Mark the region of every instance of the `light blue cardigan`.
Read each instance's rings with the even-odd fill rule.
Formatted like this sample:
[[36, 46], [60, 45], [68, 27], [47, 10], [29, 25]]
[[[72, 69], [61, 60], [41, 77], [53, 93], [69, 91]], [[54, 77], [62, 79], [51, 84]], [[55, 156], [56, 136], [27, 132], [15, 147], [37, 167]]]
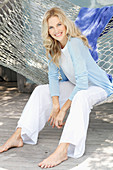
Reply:
[[[69, 97], [70, 100], [72, 100], [74, 96], [78, 91], [88, 89], [88, 80], [89, 80], [94, 84], [103, 88], [107, 92], [108, 96], [112, 94], [113, 92], [113, 85], [108, 78], [106, 72], [99, 67], [94, 60], [91, 55], [87, 46], [84, 45], [83, 41], [79, 38], [71, 38], [67, 43], [66, 45], [67, 47], [73, 63], [74, 69], [75, 74], [76, 84], [70, 96]], [[48, 68], [49, 68], [48, 73], [50, 92], [51, 96], [60, 96], [59, 89], [59, 70], [60, 72], [62, 77], [62, 81], [68, 81], [67, 77], [66, 77], [61, 68], [62, 67], [58, 68], [52, 61], [51, 63], [51, 57], [48, 63]]]

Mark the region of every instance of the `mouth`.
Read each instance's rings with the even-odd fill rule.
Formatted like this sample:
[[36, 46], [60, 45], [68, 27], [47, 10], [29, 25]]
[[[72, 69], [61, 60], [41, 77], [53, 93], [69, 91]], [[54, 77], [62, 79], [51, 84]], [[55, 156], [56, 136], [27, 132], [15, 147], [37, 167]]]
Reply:
[[61, 32], [54, 35], [57, 37], [58, 37], [62, 36], [62, 33], [64, 32]]

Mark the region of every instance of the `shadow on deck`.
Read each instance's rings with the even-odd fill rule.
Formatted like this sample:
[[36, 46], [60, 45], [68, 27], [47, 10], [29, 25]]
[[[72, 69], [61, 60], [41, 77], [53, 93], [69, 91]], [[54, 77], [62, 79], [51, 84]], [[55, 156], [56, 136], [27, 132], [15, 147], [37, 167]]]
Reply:
[[[58, 166], [50, 169], [59, 170], [113, 170], [113, 103], [109, 104], [104, 104], [99, 106], [95, 106], [91, 113], [87, 139], [86, 144], [86, 151], [83, 157], [76, 159], [77, 160], [70, 158]], [[52, 129], [48, 123], [46, 126], [40, 133], [38, 143], [37, 145], [25, 145], [21, 148], [16, 148], [11, 149], [7, 152], [0, 154], [0, 170], [35, 170], [42, 169], [37, 166], [39, 162], [51, 154], [54, 150], [58, 144], [61, 134], [61, 130], [55, 129], [57, 128]], [[0, 83], [0, 145], [3, 144], [14, 131], [18, 120], [20, 116], [25, 104], [29, 98], [29, 94], [21, 93], [17, 92], [16, 84], [13, 84], [13, 88], [10, 84], [5, 85]]]

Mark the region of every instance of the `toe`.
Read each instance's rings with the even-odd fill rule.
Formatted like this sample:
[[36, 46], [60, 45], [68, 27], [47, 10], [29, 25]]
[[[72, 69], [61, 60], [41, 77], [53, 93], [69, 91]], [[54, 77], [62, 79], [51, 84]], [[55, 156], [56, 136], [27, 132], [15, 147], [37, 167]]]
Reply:
[[45, 163], [43, 162], [41, 162], [40, 165], [41, 168], [45, 168]]
[[41, 162], [37, 165], [40, 166], [41, 166], [43, 162]]
[[48, 164], [47, 166], [46, 164], [44, 168], [48, 168]]
[[55, 164], [54, 166], [52, 163], [51, 168], [55, 166]]
[[44, 168], [51, 168], [51, 165], [49, 164], [44, 166], [46, 167]]
[[0, 153], [4, 152], [5, 150], [6, 149], [2, 146], [0, 149]]
[[48, 165], [48, 168], [51, 168], [51, 165]]
[[41, 168], [45, 168], [45, 165], [43, 164], [42, 163]]

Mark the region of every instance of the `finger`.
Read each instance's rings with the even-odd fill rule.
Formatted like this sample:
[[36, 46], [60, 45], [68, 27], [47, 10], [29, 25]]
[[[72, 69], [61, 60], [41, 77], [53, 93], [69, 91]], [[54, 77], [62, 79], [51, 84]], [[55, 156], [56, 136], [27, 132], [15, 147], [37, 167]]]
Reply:
[[62, 121], [59, 121], [58, 126], [58, 128], [62, 128], [64, 124]]
[[48, 120], [48, 122], [49, 122], [52, 116], [50, 116]]
[[62, 121], [59, 121], [58, 126], [58, 128], [61, 128], [63, 124]]
[[59, 125], [62, 125], [64, 123], [61, 121], [59, 121]]
[[62, 127], [59, 125], [56, 127], [59, 129]]
[[62, 128], [65, 124], [65, 122], [59, 125], [58, 124], [58, 128]]
[[55, 125], [58, 129], [58, 121], [55, 121]]
[[52, 127], [54, 128], [55, 126], [55, 120], [54, 118], [53, 125]]
[[53, 124], [52, 128], [56, 127], [55, 126], [55, 124]]
[[55, 124], [58, 129], [62, 127], [63, 126], [58, 124], [60, 123], [57, 121], [56, 120]]
[[54, 120], [53, 116], [51, 119], [50, 125], [52, 125]]
[[63, 127], [62, 125], [59, 125], [58, 128], [59, 129]]
[[60, 120], [59, 119], [58, 124], [59, 126], [63, 124], [64, 123]]
[[66, 121], [65, 123], [64, 121], [62, 125], [65, 125]]

